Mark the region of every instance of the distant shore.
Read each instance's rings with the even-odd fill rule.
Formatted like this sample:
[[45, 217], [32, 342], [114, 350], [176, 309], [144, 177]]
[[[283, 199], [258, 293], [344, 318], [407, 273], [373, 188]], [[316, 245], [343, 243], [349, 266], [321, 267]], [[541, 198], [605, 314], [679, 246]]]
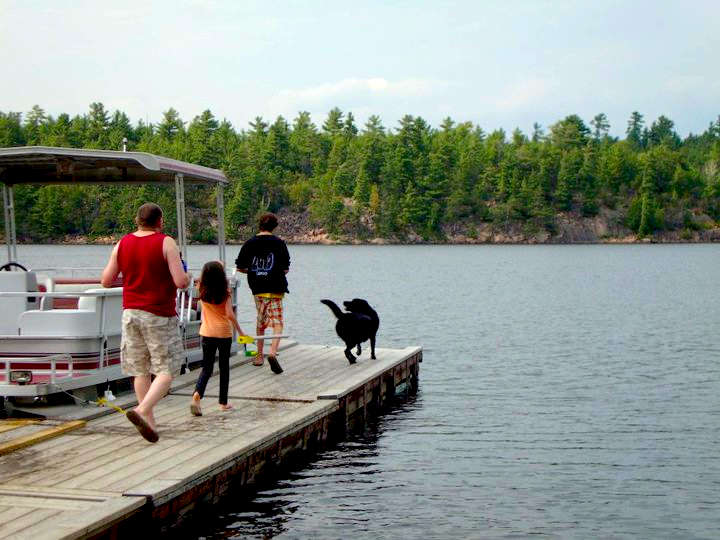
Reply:
[[[510, 222], [503, 224], [479, 221], [463, 221], [445, 226], [435, 234], [426, 237], [411, 230], [402, 236], [380, 237], [373, 235], [372, 227], [339, 227], [335, 232], [313, 225], [306, 213], [293, 213], [283, 209], [278, 214], [280, 225], [276, 233], [290, 244], [301, 245], [466, 245], [489, 244], [529, 245], [536, 244], [633, 244], [656, 243], [720, 243], [720, 227], [708, 220], [691, 229], [677, 226], [671, 230], [663, 230], [644, 237], [638, 236], [625, 226], [618, 212], [604, 210], [594, 217], [584, 217], [571, 213], [557, 214], [551, 227], [544, 228], [524, 222]], [[105, 236], [67, 235], [58, 239], [41, 241], [24, 238], [19, 239], [20, 244], [47, 243], [66, 245], [110, 245], [116, 243], [123, 235], [118, 234]], [[226, 244], [241, 244], [256, 232], [253, 227], [245, 226], [227, 237]], [[208, 223], [208, 227], [215, 231], [216, 224]], [[190, 240], [190, 244], [206, 244]]]
[[[620, 244], [645, 244], [720, 243], [720, 228], [707, 231], [696, 231], [690, 236], [671, 231], [640, 238], [635, 235], [620, 237], [606, 237], [594, 239], [580, 237], [576, 238], [560, 238], [540, 233], [529, 237], [520, 233], [516, 235], [502, 233], [483, 237], [474, 237], [459, 235], [442, 240], [438, 239], [425, 239], [414, 235], [408, 238], [378, 238], [362, 239], [333, 236], [320, 229], [299, 236], [278, 234], [290, 245], [460, 245], [557, 245]], [[121, 237], [111, 237], [93, 238], [81, 235], [71, 235], [58, 240], [38, 242], [28, 241], [19, 241], [19, 245], [42, 244], [65, 245], [114, 245]], [[245, 240], [237, 239], [228, 239], [226, 245], [241, 245]], [[188, 245], [207, 245], [191, 241]]]

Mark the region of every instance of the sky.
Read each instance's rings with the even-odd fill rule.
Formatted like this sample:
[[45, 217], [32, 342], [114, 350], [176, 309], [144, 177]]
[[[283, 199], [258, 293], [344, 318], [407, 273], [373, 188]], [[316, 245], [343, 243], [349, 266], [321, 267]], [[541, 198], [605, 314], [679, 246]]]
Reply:
[[500, 128], [531, 133], [535, 121], [546, 128], [569, 114], [577, 114], [588, 123], [598, 112], [607, 114], [613, 135], [624, 136], [631, 112], [640, 111], [648, 125], [662, 114], [672, 119], [680, 136], [704, 131], [720, 112], [720, 0], [557, 0], [383, 1], [117, 0], [0, 0], [0, 111], [27, 112], [37, 103], [49, 114], [86, 114], [91, 102], [102, 102], [109, 111], [122, 110], [134, 121], [160, 122], [163, 112], [173, 106], [187, 122], [206, 109], [242, 130], [258, 115], [271, 121], [281, 114], [290, 122], [300, 111], [308, 111], [319, 126], [333, 106], [353, 113], [360, 128], [371, 114], [379, 115], [386, 127], [395, 128], [403, 115], [421, 116], [435, 127], [448, 116], [457, 121], [470, 121], [488, 131]]

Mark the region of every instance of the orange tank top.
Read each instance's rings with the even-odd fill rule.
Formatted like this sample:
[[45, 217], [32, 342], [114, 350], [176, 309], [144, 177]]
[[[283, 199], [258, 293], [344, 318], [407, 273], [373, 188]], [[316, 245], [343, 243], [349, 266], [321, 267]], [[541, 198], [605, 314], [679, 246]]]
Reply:
[[201, 302], [201, 324], [199, 332], [201, 336], [207, 337], [224, 338], [232, 337], [232, 324], [226, 313], [226, 305], [230, 300], [229, 296], [226, 301], [221, 304], [214, 304], [207, 302]]

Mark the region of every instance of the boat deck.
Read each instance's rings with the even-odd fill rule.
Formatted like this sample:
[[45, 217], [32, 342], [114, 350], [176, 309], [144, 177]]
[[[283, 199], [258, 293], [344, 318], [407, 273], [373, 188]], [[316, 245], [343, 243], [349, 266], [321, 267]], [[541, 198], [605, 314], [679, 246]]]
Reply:
[[[0, 538], [72, 538], [125, 536], [141, 529], [146, 533], [168, 531], [203, 504], [212, 504], [232, 486], [255, 485], [279, 466], [292, 466], [295, 456], [316, 450], [377, 407], [386, 404], [403, 382], [415, 388], [422, 354], [421, 348], [377, 349], [377, 360], [370, 360], [366, 351], [356, 365], [349, 365], [341, 347], [289, 344], [279, 357], [285, 373], [274, 376], [268, 366], [254, 367], [242, 356], [232, 358], [229, 399], [236, 409], [224, 413], [217, 407], [217, 369], [207, 388], [202, 417], [190, 416], [189, 405], [197, 370], [175, 379], [170, 395], [162, 400], [155, 411], [161, 440], [154, 445], [144, 441], [123, 414], [96, 407], [66, 407], [61, 415], [41, 422], [18, 425], [16, 432], [31, 435], [41, 430], [74, 425], [59, 436], [0, 454]], [[11, 444], [10, 429], [0, 433], [0, 446]], [[115, 402], [124, 408], [134, 405], [132, 396]]]

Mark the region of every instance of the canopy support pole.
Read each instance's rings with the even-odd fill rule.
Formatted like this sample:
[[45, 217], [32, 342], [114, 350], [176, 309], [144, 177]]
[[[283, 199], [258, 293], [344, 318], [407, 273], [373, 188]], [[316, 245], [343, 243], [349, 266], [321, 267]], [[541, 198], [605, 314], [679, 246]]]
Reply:
[[225, 238], [224, 208], [224, 189], [222, 185], [218, 183], [217, 188], [217, 206], [218, 234], [219, 260], [223, 263], [224, 267], [226, 265]]
[[3, 184], [4, 217], [5, 221], [5, 238], [7, 246], [8, 256], [8, 262], [13, 261], [17, 261], [17, 244], [15, 224], [14, 201], [13, 190], [12, 186]]
[[187, 260], [187, 249], [185, 204], [184, 189], [184, 178], [182, 174], [178, 173], [175, 176], [176, 211], [178, 236], [178, 243], [181, 255], [186, 262]]

